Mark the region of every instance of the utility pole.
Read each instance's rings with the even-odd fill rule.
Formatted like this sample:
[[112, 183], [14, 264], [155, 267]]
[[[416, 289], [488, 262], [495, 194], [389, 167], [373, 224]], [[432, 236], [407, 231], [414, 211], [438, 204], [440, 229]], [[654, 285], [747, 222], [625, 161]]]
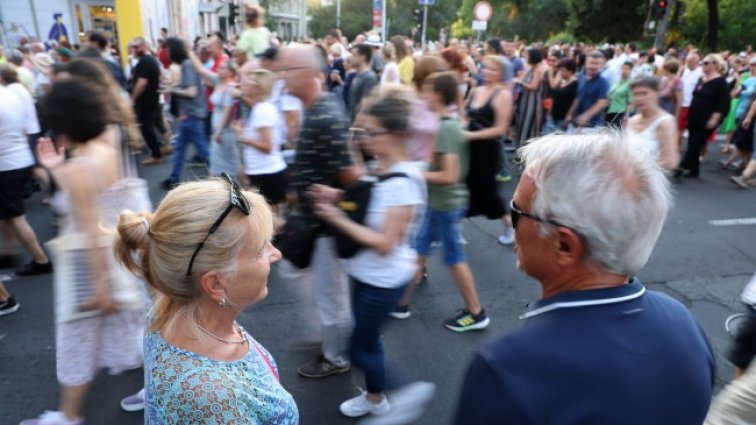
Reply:
[[336, 28], [340, 29], [341, 25], [340, 26], [341, 12], [341, 0], [337, 0], [336, 3]]
[[669, 2], [666, 7], [664, 15], [662, 17], [661, 22], [657, 27], [656, 38], [655, 36], [654, 46], [657, 50], [665, 48], [665, 37], [670, 18], [670, 14], [674, 13], [675, 7], [677, 0], [668, 0]]
[[428, 4], [426, 3], [423, 7], [423, 19], [422, 28], [421, 45], [424, 47], [426, 44], [426, 34], [427, 20], [428, 8]]

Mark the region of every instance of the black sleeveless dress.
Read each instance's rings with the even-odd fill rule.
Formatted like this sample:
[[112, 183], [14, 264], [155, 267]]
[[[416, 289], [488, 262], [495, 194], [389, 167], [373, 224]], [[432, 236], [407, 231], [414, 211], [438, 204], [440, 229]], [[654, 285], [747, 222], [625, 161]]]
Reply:
[[[466, 181], [470, 196], [470, 200], [467, 213], [467, 217], [482, 215], [490, 219], [500, 219], [506, 212], [505, 205], [498, 192], [496, 176], [500, 168], [501, 154], [501, 144], [498, 138], [469, 141], [469, 169]], [[492, 127], [495, 121], [495, 113], [492, 103], [500, 89], [496, 88], [484, 105], [477, 108], [472, 107], [472, 95], [466, 106], [466, 112], [469, 119], [468, 131], [475, 131]]]

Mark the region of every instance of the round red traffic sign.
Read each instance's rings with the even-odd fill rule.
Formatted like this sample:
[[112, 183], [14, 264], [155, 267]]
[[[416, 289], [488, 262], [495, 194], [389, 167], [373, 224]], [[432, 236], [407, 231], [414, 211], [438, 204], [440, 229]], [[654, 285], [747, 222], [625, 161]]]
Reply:
[[482, 21], [487, 21], [491, 18], [493, 10], [492, 6], [489, 2], [485, 1], [480, 1], [475, 4], [473, 12], [474, 12], [474, 16], [475, 20]]

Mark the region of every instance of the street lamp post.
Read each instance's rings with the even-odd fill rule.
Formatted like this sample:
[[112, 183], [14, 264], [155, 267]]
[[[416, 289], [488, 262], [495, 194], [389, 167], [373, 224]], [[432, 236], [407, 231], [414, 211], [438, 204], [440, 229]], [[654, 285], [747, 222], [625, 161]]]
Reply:
[[341, 0], [336, 0], [336, 28], [340, 28], [341, 10]]

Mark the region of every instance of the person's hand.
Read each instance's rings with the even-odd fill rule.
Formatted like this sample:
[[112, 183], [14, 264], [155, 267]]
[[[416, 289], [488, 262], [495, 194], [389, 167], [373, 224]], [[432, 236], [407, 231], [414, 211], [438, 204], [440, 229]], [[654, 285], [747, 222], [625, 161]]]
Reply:
[[97, 311], [105, 315], [116, 313], [118, 310], [118, 306], [109, 292], [102, 290], [97, 290], [82, 306], [85, 311]]
[[241, 135], [243, 131], [243, 125], [242, 121], [238, 120], [234, 121], [233, 121], [230, 125], [232, 129], [237, 135]]
[[742, 128], [747, 130], [750, 126], [752, 122], [752, 118], [750, 117], [746, 117], [742, 122], [741, 124]]
[[588, 123], [588, 117], [587, 117], [583, 114], [582, 114], [575, 118], [574, 123], [577, 126], [581, 127]]
[[333, 205], [341, 199], [343, 195], [343, 191], [329, 186], [317, 184], [312, 184], [308, 189], [307, 194], [310, 199], [315, 203], [320, 203], [329, 204]]
[[712, 130], [717, 127], [718, 121], [713, 117], [707, 121], [706, 126], [707, 129]]
[[63, 147], [56, 149], [51, 139], [46, 137], [42, 137], [38, 139], [36, 150], [38, 159], [41, 165], [49, 169], [52, 169], [60, 165], [65, 162], [65, 148]]
[[313, 206], [313, 210], [314, 214], [324, 221], [331, 223], [339, 217], [345, 217], [344, 212], [333, 204], [329, 203], [315, 203]]
[[221, 133], [217, 133], [213, 135], [213, 139], [216, 143], [220, 144], [221, 142]]

